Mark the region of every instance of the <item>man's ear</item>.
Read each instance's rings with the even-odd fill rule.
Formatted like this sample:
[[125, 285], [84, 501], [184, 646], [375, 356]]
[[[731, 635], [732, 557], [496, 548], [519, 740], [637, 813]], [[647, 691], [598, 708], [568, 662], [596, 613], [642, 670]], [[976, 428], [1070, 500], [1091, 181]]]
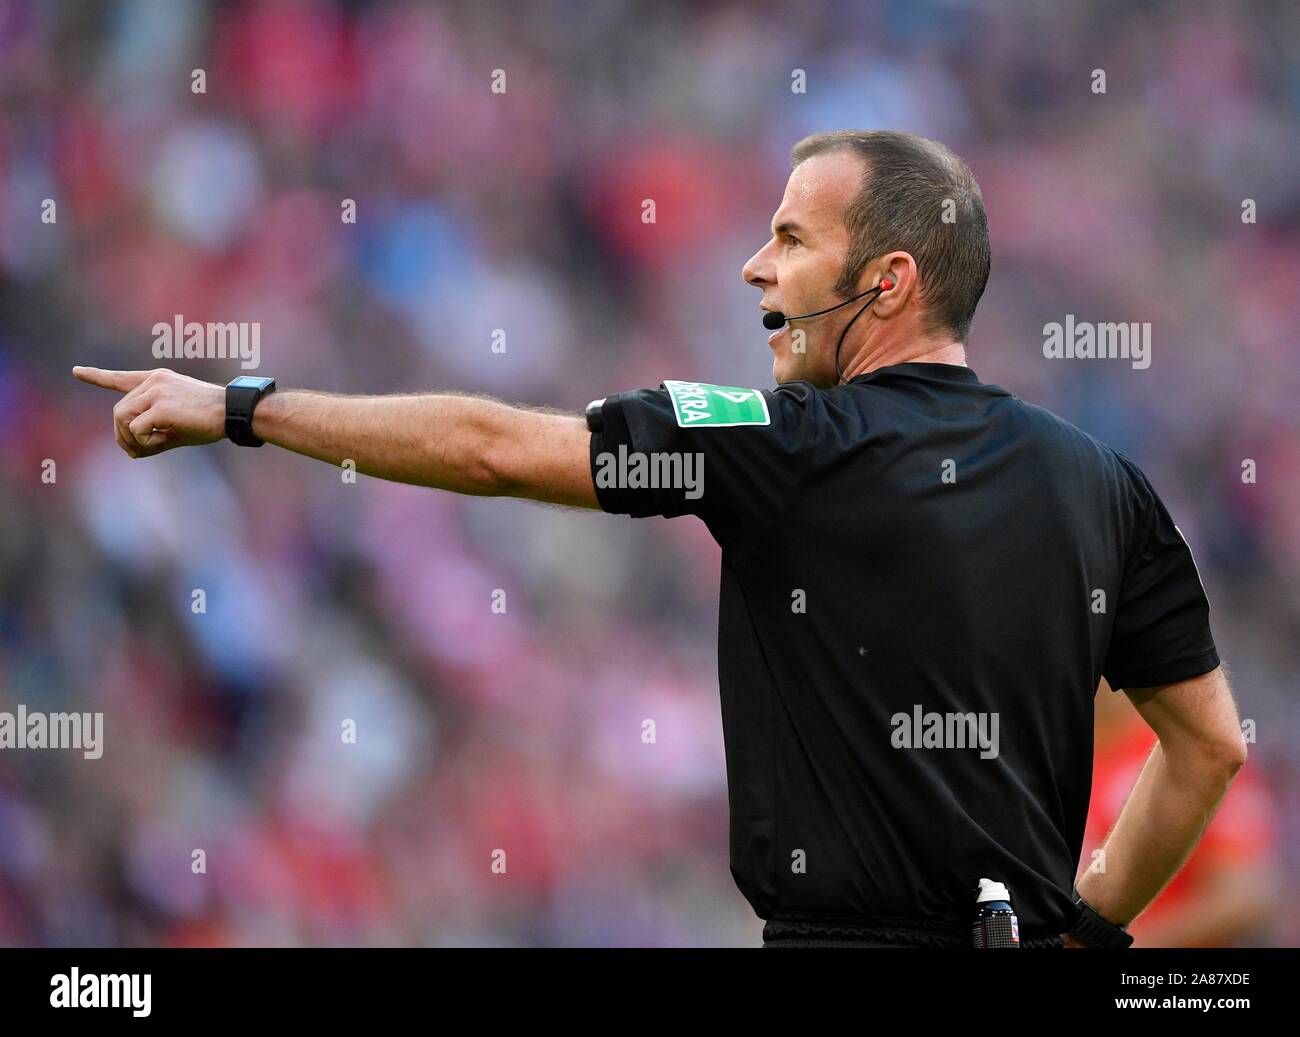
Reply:
[[875, 267], [875, 276], [870, 283], [874, 285], [888, 279], [891, 287], [878, 295], [872, 306], [872, 313], [883, 320], [901, 313], [909, 300], [919, 296], [919, 286], [917, 268], [914, 258], [908, 252], [898, 251], [884, 255]]

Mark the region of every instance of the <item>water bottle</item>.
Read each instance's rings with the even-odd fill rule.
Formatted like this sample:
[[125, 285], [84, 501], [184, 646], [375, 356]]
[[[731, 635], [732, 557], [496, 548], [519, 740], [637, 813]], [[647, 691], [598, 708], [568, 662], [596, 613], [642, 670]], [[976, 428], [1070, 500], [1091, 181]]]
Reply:
[[980, 878], [976, 901], [977, 911], [973, 927], [973, 945], [977, 948], [1020, 948], [1018, 920], [1012, 909], [1010, 893], [1004, 884], [987, 878]]

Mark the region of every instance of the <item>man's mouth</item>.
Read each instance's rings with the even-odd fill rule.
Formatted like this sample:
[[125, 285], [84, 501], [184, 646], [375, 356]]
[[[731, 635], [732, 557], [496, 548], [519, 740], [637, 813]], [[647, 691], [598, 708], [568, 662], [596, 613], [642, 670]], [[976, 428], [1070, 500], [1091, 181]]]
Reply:
[[[789, 327], [788, 322], [780, 328], [770, 333], [767, 339], [769, 345], [774, 345], [776, 339], [782, 335]], [[760, 309], [764, 314], [781, 311], [760, 304]]]

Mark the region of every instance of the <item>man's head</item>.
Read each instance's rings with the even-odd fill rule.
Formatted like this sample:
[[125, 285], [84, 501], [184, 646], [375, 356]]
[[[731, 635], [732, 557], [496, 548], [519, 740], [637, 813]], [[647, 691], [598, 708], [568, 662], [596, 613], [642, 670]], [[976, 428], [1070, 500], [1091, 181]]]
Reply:
[[792, 172], [781, 204], [773, 218], [771, 240], [743, 266], [742, 277], [764, 291], [762, 307], [792, 315], [814, 312], [851, 298], [888, 278], [894, 287], [873, 301], [870, 296], [827, 315], [788, 325], [770, 337], [776, 382], [804, 379], [820, 385], [835, 384], [835, 344], [864, 303], [871, 306], [848, 331], [840, 360], [846, 372], [872, 358], [895, 363], [946, 344], [964, 342], [991, 268], [988, 229], [979, 187], [966, 164], [942, 144], [915, 135], [885, 131], [843, 131], [811, 135], [795, 145], [791, 153]]

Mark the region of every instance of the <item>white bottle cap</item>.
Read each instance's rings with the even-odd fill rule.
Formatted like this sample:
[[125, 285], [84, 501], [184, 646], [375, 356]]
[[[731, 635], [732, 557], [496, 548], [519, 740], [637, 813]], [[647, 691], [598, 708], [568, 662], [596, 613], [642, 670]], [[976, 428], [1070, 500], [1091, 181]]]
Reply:
[[977, 896], [977, 904], [992, 901], [1003, 901], [1010, 903], [1011, 899], [1008, 889], [1003, 883], [982, 877], [979, 881], [979, 892]]

